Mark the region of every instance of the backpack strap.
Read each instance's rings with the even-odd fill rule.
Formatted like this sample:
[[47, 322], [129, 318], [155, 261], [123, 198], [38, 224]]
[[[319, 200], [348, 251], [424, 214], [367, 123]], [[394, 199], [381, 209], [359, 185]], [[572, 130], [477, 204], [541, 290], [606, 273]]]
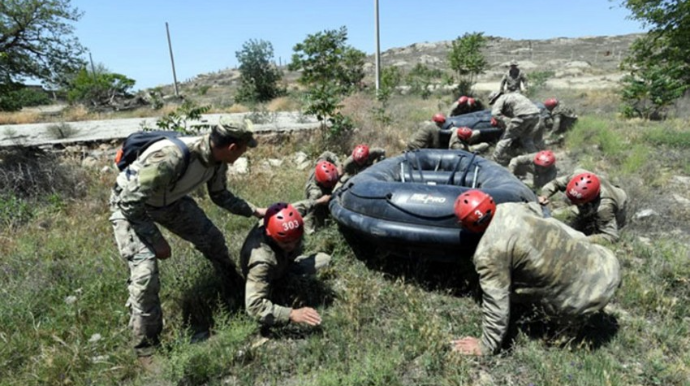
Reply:
[[175, 181], [174, 181], [170, 190], [173, 190], [176, 184], [184, 175], [186, 171], [190, 161], [191, 155], [190, 151], [187, 145], [181, 140], [177, 137], [172, 137], [166, 138], [173, 143], [182, 151], [184, 160], [184, 167], [182, 171], [178, 176]]

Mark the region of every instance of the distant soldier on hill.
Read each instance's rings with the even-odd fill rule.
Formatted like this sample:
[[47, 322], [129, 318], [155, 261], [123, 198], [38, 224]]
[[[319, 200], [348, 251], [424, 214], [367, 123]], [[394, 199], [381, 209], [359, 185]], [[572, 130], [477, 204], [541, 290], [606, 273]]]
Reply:
[[504, 75], [501, 81], [499, 91], [504, 92], [527, 92], [527, 79], [523, 72], [518, 68], [518, 63], [515, 59], [510, 62], [510, 68]]
[[450, 110], [448, 114], [451, 117], [469, 113], [484, 110], [484, 107], [482, 103], [474, 98], [465, 96], [463, 95], [456, 101], [451, 105]]

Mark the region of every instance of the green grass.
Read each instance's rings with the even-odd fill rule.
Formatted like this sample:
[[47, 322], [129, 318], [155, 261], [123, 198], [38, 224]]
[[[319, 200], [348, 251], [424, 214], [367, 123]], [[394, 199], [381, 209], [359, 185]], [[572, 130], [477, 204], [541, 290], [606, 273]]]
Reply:
[[[549, 335], [522, 323], [515, 331], [512, 349], [490, 358], [464, 358], [451, 353], [449, 341], [458, 336], [481, 334], [481, 311], [471, 265], [452, 266], [383, 259], [368, 261], [357, 257], [333, 224], [308, 238], [307, 248], [332, 253], [333, 265], [320, 274], [318, 280], [291, 280], [276, 295], [285, 304], [314, 304], [324, 319], [318, 329], [292, 325], [263, 332], [241, 309], [230, 309], [219, 301], [220, 284], [206, 260], [187, 243], [165, 232], [173, 248], [173, 258], [160, 263], [164, 317], [163, 346], [157, 355], [160, 374], [147, 374], [138, 365], [129, 345], [126, 269], [117, 252], [108, 220], [107, 200], [113, 176], [83, 175], [89, 194], [77, 199], [57, 190], [51, 199], [21, 202], [11, 195], [0, 200], [3, 221], [30, 209], [31, 218], [0, 229], [0, 385], [149, 385], [196, 385], [200, 384], [277, 385], [690, 385], [690, 306], [690, 273], [687, 223], [689, 210], [678, 207], [666, 192], [674, 175], [689, 175], [688, 134], [682, 122], [619, 121], [615, 117], [583, 114], [575, 129], [567, 135], [565, 151], [579, 164], [605, 173], [627, 189], [631, 197], [630, 219], [637, 209], [653, 208], [662, 214], [656, 219], [631, 221], [618, 244], [612, 246], [623, 267], [623, 282], [608, 310], [608, 322], [591, 326], [582, 337]], [[282, 168], [262, 169], [263, 159], [284, 157], [311, 145], [287, 141], [282, 145], [250, 152], [251, 175], [230, 177], [230, 190], [260, 205], [301, 199], [308, 170], [298, 171], [286, 160]], [[246, 233], [256, 220], [231, 215], [214, 206], [203, 190], [192, 195], [224, 233], [232, 256], [236, 259]], [[400, 100], [414, 118], [425, 118], [434, 108], [415, 107], [413, 99]], [[192, 336], [207, 329], [210, 339], [192, 343]], [[675, 189], [679, 195], [689, 197], [683, 189]]]

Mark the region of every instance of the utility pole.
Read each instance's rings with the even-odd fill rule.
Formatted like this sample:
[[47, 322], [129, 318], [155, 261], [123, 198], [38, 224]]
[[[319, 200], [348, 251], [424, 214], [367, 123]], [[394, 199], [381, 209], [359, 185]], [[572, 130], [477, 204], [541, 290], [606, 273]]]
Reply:
[[93, 61], [91, 52], [89, 52], [90, 63], [91, 65], [92, 71], [92, 75], [94, 79], [94, 83], [96, 83], [96, 73], [94, 63]]
[[174, 60], [170, 37], [168, 24], [167, 22], [165, 23], [166, 27], [167, 39], [168, 41], [170, 56], [172, 67], [173, 77], [174, 81], [174, 85], [175, 97], [179, 97], [178, 87], [177, 82], [175, 68]]
[[380, 49], [379, 26], [379, 1], [375, 0], [375, 28], [376, 42], [375, 65], [375, 84], [377, 96], [380, 89]]

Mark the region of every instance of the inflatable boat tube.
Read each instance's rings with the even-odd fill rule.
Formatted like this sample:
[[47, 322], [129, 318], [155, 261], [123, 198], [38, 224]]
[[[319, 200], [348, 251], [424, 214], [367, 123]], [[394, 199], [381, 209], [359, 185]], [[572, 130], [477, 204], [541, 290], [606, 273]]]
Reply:
[[352, 178], [334, 194], [329, 207], [332, 216], [349, 236], [348, 240], [355, 240], [359, 243], [372, 243], [395, 255], [426, 258], [443, 261], [453, 261], [471, 256], [477, 244], [478, 236], [461, 229], [455, 219], [453, 208], [456, 197], [468, 189], [477, 188], [490, 194], [497, 203], [537, 201], [537, 197], [530, 189], [500, 165], [471, 153], [459, 150], [420, 149], [387, 159], [372, 166]]

